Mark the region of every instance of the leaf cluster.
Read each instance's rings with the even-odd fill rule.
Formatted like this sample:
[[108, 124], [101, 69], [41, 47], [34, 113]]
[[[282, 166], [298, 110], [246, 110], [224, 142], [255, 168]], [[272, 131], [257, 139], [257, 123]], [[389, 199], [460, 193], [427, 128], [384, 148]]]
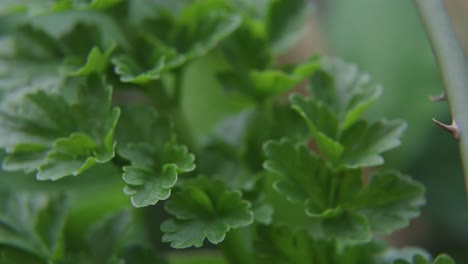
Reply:
[[[379, 168], [384, 162], [383, 153], [399, 145], [406, 124], [399, 120], [367, 121], [362, 115], [380, 95], [382, 88], [354, 66], [337, 59], [315, 56], [295, 65], [276, 65], [275, 58], [289, 49], [301, 35], [303, 22], [311, 10], [310, 1], [263, 0], [259, 1], [226, 0], [164, 1], [136, 0], [59, 0], [55, 1], [1, 1], [0, 9], [0, 146], [3, 151], [2, 177], [30, 177], [54, 186], [41, 192], [26, 190], [0, 190], [0, 263], [169, 263], [167, 245], [177, 249], [215, 245], [231, 263], [429, 263], [429, 257], [423, 250], [392, 251], [376, 238], [375, 234], [388, 234], [405, 226], [418, 214], [424, 202], [424, 187], [408, 176]], [[211, 73], [225, 96], [236, 96], [248, 102], [239, 111], [226, 115], [201, 138], [195, 136], [186, 119], [187, 110], [183, 100], [185, 86], [195, 86], [202, 94], [205, 89], [185, 75], [195, 62], [205, 58], [214, 58], [223, 66]], [[71, 238], [64, 227], [73, 221], [73, 203], [54, 188], [58, 180], [66, 192], [82, 178], [91, 176], [103, 179], [120, 177], [123, 188], [111, 191], [129, 196], [123, 210], [93, 221], [83, 238]], [[159, 229], [164, 246], [154, 243], [154, 226]], [[453, 263], [447, 256], [440, 256], [433, 263]], [[303, 93], [297, 94], [291, 90], [301, 85], [305, 86]], [[141, 212], [157, 212], [157, 220]], [[92, 171], [100, 167], [99, 176]], [[288, 93], [289, 101], [282, 100]]]

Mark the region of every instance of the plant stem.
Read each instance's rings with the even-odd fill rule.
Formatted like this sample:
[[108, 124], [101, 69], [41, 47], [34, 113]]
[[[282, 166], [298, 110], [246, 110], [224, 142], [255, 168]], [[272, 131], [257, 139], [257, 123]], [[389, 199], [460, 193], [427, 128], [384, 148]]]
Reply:
[[465, 179], [466, 189], [468, 192], [468, 66], [465, 60], [463, 51], [458, 41], [449, 17], [446, 11], [442, 0], [415, 0], [427, 32], [431, 41], [431, 44], [437, 60], [445, 87], [445, 91], [451, 110], [453, 120], [457, 123], [460, 142], [459, 146]]

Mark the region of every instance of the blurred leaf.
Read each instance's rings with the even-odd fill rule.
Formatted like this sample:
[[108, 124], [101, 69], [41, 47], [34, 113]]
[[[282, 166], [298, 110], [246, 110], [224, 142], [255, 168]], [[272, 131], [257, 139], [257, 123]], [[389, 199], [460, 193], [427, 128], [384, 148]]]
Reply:
[[179, 55], [172, 53], [170, 54], [162, 55], [154, 67], [149, 70], [145, 70], [140, 67], [132, 58], [124, 55], [113, 58], [112, 62], [115, 67], [115, 73], [119, 75], [122, 82], [126, 82], [136, 84], [145, 84], [151, 81], [155, 80], [160, 79], [162, 74], [175, 68], [185, 63], [186, 59], [184, 55]]
[[[108, 49], [114, 45], [116, 45], [124, 49], [128, 50], [130, 45], [124, 34], [118, 24], [110, 17], [102, 13], [93, 11], [72, 11], [60, 12], [31, 18], [29, 22], [31, 27], [35, 30], [41, 31], [48, 37], [60, 42], [64, 49], [75, 54], [78, 50], [88, 52], [91, 48], [97, 45], [102, 49]], [[86, 35], [78, 29], [83, 26], [94, 29], [95, 36], [88, 31]], [[95, 43], [90, 43], [89, 38], [94, 38]], [[81, 39], [79, 43], [76, 43], [77, 39]]]
[[343, 211], [335, 215], [329, 217], [325, 217], [321, 223], [326, 238], [334, 238], [343, 242], [347, 241], [351, 241], [366, 242], [370, 241], [371, 237], [370, 229], [366, 217], [354, 212], [350, 211]]
[[364, 111], [373, 103], [378, 99], [382, 91], [382, 87], [371, 80], [369, 74], [360, 72], [357, 66], [353, 64], [344, 62], [336, 58], [320, 57], [320, 63], [322, 68], [315, 73], [310, 79], [309, 89], [313, 97], [321, 101], [331, 109], [331, 111], [337, 114], [340, 124], [341, 129], [346, 129], [359, 119]]
[[0, 192], [0, 224], [0, 244], [9, 247], [14, 247], [39, 257], [45, 260], [52, 260], [59, 259], [62, 254], [62, 233], [67, 211], [67, 202], [63, 195], [49, 195], [38, 194], [34, 195], [18, 192], [15, 193], [4, 190]]
[[297, 0], [293, 1], [287, 0], [272, 0], [268, 12], [266, 19], [266, 25], [270, 44], [274, 53], [278, 54], [287, 51], [291, 46], [297, 42], [304, 32], [304, 23], [310, 13], [311, 9], [310, 1], [304, 0]]
[[259, 94], [274, 95], [278, 94], [294, 87], [318, 70], [319, 66], [318, 62], [314, 60], [310, 60], [296, 66], [289, 72], [278, 70], [263, 70], [265, 71], [254, 70], [250, 71], [250, 78], [252, 82], [255, 92]]
[[98, 221], [91, 227], [87, 234], [86, 239], [87, 244], [93, 256], [94, 262], [99, 263], [106, 263], [120, 252], [121, 248], [125, 243], [126, 235], [132, 227], [133, 222], [130, 210], [125, 210], [109, 215]]
[[103, 53], [99, 47], [93, 47], [89, 53], [87, 59], [85, 63], [81, 65], [78, 64], [80, 59], [69, 58], [69, 59], [65, 61], [65, 65], [64, 66], [68, 74], [75, 76], [88, 76], [92, 74], [100, 74], [104, 72], [107, 68], [109, 64], [109, 59], [111, 55], [114, 50], [115, 46], [111, 47]]
[[241, 198], [242, 195], [240, 191], [228, 189], [221, 182], [210, 180], [204, 177], [199, 178], [183, 183], [180, 191], [176, 192], [166, 204], [165, 209], [175, 217], [166, 221], [161, 225], [161, 230], [165, 233], [163, 237], [163, 242], [170, 242], [173, 248], [201, 247], [206, 237], [212, 243], [217, 244], [223, 241], [227, 232], [232, 228], [237, 228], [247, 226], [253, 222], [253, 213], [249, 210], [250, 206], [249, 202]]
[[42, 260], [38, 257], [22, 250], [11, 247], [3, 247], [0, 251], [0, 263], [5, 264], [15, 264], [19, 263], [24, 264], [41, 264], [46, 262], [44, 261], [40, 261]]
[[159, 264], [167, 263], [167, 262], [162, 256], [157, 254], [154, 249], [148, 249], [140, 247], [130, 247], [125, 250], [122, 255], [123, 255], [123, 259], [125, 260], [125, 264]]
[[0, 99], [2, 103], [1, 109], [7, 107], [17, 101], [24, 96], [24, 94], [33, 92], [39, 90], [46, 90], [52, 92], [57, 92], [64, 82], [65, 78], [58, 73], [57, 68], [59, 64], [57, 61], [51, 60], [47, 62], [33, 62], [16, 58], [2, 57], [0, 54]]

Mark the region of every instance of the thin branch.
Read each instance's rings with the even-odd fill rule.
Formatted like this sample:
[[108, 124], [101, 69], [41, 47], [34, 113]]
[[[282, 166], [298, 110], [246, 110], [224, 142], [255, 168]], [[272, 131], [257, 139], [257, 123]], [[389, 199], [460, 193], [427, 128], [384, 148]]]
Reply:
[[466, 188], [468, 192], [468, 65], [465, 61], [464, 54], [454, 31], [449, 17], [442, 0], [415, 0], [431, 42], [441, 73], [445, 87], [445, 91], [451, 110], [452, 116], [458, 127], [460, 135], [460, 141], [459, 145], [465, 178]]

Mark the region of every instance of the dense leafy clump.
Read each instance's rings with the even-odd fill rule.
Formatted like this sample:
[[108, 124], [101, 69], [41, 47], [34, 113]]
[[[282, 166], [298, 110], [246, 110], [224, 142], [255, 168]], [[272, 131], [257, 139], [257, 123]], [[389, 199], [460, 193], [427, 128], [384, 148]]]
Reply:
[[[218, 0], [174, 1], [126, 0], [1, 1], [0, 7], [0, 146], [3, 151], [0, 197], [0, 263], [183, 263], [168, 246], [179, 249], [216, 244], [229, 263], [430, 263], [430, 257], [424, 250], [412, 248], [398, 250], [389, 248], [374, 234], [388, 234], [406, 226], [418, 215], [424, 202], [424, 186], [407, 176], [381, 166], [384, 162], [383, 153], [398, 146], [406, 124], [400, 120], [367, 121], [362, 115], [380, 95], [382, 88], [354, 66], [338, 59], [314, 56], [294, 65], [277, 65], [275, 58], [287, 50], [301, 35], [303, 22], [310, 10], [310, 1], [265, 0], [261, 1]], [[208, 74], [217, 91], [211, 91], [189, 74], [199, 62], [213, 64]], [[194, 89], [205, 100], [200, 106], [184, 93]], [[206, 247], [215, 263], [225, 263], [211, 247]], [[436, 257], [433, 263], [454, 263], [447, 255]], [[194, 122], [207, 124], [202, 133], [194, 133]], [[222, 104], [223, 100], [239, 102], [234, 110]], [[204, 120], [212, 112], [219, 117], [208, 123]], [[195, 254], [192, 260], [207, 263], [203, 256]], [[300, 94], [292, 90], [298, 86], [305, 86]]]

